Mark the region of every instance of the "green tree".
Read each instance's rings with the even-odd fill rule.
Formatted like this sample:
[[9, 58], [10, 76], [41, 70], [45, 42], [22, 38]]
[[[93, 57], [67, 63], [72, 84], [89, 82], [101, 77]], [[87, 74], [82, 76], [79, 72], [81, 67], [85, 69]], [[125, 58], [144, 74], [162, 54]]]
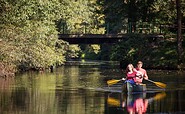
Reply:
[[[60, 1], [61, 5], [61, 13], [62, 11], [61, 20], [57, 23], [61, 25], [58, 25], [59, 29], [64, 28], [60, 26], [66, 26], [66, 33], [75, 34], [91, 33], [94, 34], [104, 34], [104, 27], [102, 27], [100, 26], [104, 24], [103, 18], [103, 14], [99, 13], [95, 13], [98, 11], [102, 10], [100, 5], [96, 3], [96, 0], [77, 0], [79, 1], [71, 0], [62, 0]], [[64, 23], [64, 25], [62, 24], [60, 23]], [[58, 31], [62, 31], [64, 30], [60, 30]]]
[[[23, 69], [23, 70], [32, 68], [36, 69], [43, 68], [47, 68], [52, 65], [56, 64], [61, 64], [65, 61], [64, 54], [65, 51], [61, 51], [58, 53], [60, 49], [64, 49], [64, 47], [56, 47], [57, 42], [59, 42], [55, 25], [55, 21], [60, 18], [60, 3], [56, 0], [51, 0], [53, 1], [48, 0], [42, 1], [33, 0], [13, 1], [5, 0], [1, 0], [0, 15], [0, 36], [2, 44], [7, 44], [5, 45], [0, 45], [1, 46], [0, 50], [1, 54], [0, 58], [2, 62], [10, 63], [15, 65], [15, 66]], [[65, 43], [62, 44], [65, 45]]]
[[[61, 6], [61, 18], [57, 23], [58, 31], [62, 34], [103, 34], [105, 33], [105, 29], [104, 24], [105, 24], [103, 10], [103, 3], [102, 1], [94, 0], [76, 0], [78, 1], [72, 0], [60, 0]], [[93, 49], [94, 45], [90, 46], [86, 46], [87, 49], [85, 49], [84, 50], [83, 45], [70, 45], [69, 44], [67, 53], [66, 55], [67, 59], [70, 58], [79, 58], [80, 56], [80, 54], [84, 54], [85, 52], [86, 57], [92, 55], [91, 52], [96, 52], [97, 50], [98, 49], [94, 48]], [[90, 52], [86, 50], [92, 50], [92, 49], [94, 50]], [[98, 47], [98, 46], [94, 46], [96, 47]]]

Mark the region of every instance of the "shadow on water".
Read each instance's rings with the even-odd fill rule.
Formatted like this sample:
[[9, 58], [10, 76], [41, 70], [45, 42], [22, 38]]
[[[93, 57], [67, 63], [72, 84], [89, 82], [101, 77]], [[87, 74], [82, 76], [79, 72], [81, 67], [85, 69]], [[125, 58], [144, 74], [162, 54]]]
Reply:
[[79, 65], [73, 65], [63, 66], [54, 70], [53, 73], [47, 72], [27, 72], [18, 75], [12, 78], [0, 78], [0, 114], [113, 114], [111, 113], [117, 114], [119, 113], [126, 114], [130, 111], [137, 111], [140, 105], [143, 106], [147, 104], [146, 108], [141, 108], [148, 113], [167, 113], [174, 114], [185, 113], [185, 108], [184, 110], [185, 102], [185, 73], [180, 74], [175, 71], [162, 71], [148, 70], [147, 72], [151, 80], [162, 82], [167, 84], [167, 88], [161, 92], [160, 88], [156, 87], [156, 85], [152, 83], [145, 81], [144, 82], [151, 91], [140, 95], [132, 95], [130, 96], [126, 95], [119, 90], [120, 87], [123, 82], [120, 82], [112, 86], [114, 88], [107, 87], [106, 81], [110, 79], [119, 79], [124, 77], [124, 71], [120, 70], [118, 66], [113, 64], [113, 61], [109, 64], [108, 62], [102, 63], [103, 62], [98, 63], [97, 60], [95, 63], [91, 62], [88, 64], [84, 63]]

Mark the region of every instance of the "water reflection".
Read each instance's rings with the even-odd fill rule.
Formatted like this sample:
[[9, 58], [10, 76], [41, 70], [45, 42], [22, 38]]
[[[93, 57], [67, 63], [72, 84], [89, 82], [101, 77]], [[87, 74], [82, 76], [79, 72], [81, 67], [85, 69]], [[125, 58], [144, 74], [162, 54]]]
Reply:
[[120, 111], [120, 110], [128, 112], [130, 114], [142, 114], [147, 112], [148, 106], [150, 104], [155, 101], [163, 99], [166, 95], [166, 93], [165, 92], [157, 93], [144, 93], [146, 92], [142, 93], [130, 94], [126, 95], [122, 93], [123, 94], [120, 94], [119, 98], [114, 98], [113, 96], [115, 95], [110, 94], [107, 99], [108, 107], [109, 105], [110, 111], [109, 109], [110, 114], [112, 113], [112, 109], [114, 113], [116, 110]]
[[[124, 114], [128, 113], [128, 104], [130, 106], [129, 110], [137, 112], [136, 107], [142, 106], [146, 106], [146, 113], [181, 113], [185, 112], [184, 106], [185, 102], [184, 98], [185, 96], [185, 79], [184, 75], [179, 76], [176, 72], [165, 73], [167, 71], [148, 71], [148, 75], [150, 75], [150, 79], [157, 81], [163, 82], [167, 84], [167, 88], [164, 95], [162, 92], [162, 95], [158, 92], [151, 93], [139, 96], [127, 96], [122, 93], [117, 92], [110, 94], [111, 93], [104, 89], [108, 87], [107, 86], [106, 81], [110, 79], [120, 79], [123, 75], [119, 68], [111, 67], [95, 66], [88, 65], [84, 66], [65, 66], [55, 69], [53, 73], [47, 72], [28, 72], [20, 74], [15, 77], [11, 78], [0, 78], [0, 114], [113, 114], [120, 113]], [[151, 84], [150, 82], [146, 85], [153, 88], [157, 86]]]

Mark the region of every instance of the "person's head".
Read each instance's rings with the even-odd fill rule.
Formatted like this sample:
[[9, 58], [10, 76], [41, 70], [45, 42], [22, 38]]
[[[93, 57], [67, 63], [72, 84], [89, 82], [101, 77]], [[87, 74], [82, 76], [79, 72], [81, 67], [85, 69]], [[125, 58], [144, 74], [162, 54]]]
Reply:
[[142, 61], [138, 61], [137, 66], [138, 68], [142, 68], [143, 64], [143, 62]]
[[126, 69], [126, 73], [130, 71], [133, 71], [134, 70], [134, 66], [132, 64], [128, 64]]

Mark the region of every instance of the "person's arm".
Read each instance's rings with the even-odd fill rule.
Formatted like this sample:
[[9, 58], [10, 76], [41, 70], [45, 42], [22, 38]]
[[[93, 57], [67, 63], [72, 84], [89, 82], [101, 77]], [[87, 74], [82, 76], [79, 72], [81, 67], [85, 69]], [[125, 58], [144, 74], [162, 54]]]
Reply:
[[128, 78], [128, 76], [126, 72], [126, 77], [123, 77], [122, 80], [127, 80]]
[[134, 72], [138, 72], [136, 68], [133, 69]]
[[146, 71], [145, 69], [144, 78], [145, 79], [147, 80], [148, 78], [148, 76]]
[[133, 70], [136, 74], [135, 73], [135, 77], [141, 77], [142, 79], [143, 74], [135, 68]]
[[131, 74], [127, 74], [126, 78], [128, 79], [132, 79], [136, 77], [136, 72], [135, 72]]

